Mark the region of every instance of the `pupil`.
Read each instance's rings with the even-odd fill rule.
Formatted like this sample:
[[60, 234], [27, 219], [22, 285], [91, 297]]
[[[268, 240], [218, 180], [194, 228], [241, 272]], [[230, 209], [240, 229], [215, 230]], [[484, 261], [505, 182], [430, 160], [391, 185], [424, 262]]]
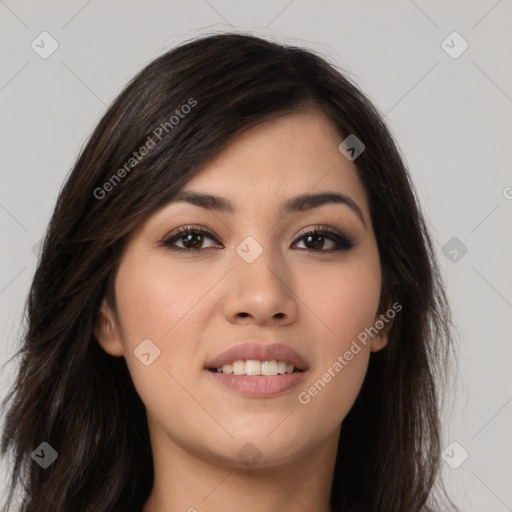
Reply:
[[[322, 239], [323, 237], [323, 235], [308, 235], [307, 238], [307, 242], [305, 243], [310, 243], [310, 240], [313, 239]], [[323, 240], [315, 244], [312, 245], [316, 247], [314, 248], [321, 248]]]
[[[188, 243], [193, 242], [190, 244], [193, 248], [197, 248], [195, 246], [198, 242], [198, 240], [197, 239], [201, 237], [201, 235], [193, 234], [189, 234], [185, 236], [187, 243], [185, 243], [185, 246], [188, 247], [187, 244]], [[193, 240], [196, 239], [195, 241]]]

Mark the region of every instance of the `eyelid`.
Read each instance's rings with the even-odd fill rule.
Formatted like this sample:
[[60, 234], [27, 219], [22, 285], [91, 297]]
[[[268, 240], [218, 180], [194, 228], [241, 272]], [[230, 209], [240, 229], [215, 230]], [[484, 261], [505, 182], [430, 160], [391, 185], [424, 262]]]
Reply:
[[182, 226], [180, 226], [172, 230], [162, 237], [159, 241], [160, 243], [164, 243], [170, 239], [181, 234], [186, 234], [190, 231], [202, 232], [212, 238], [218, 241], [218, 238], [213, 231], [205, 226], [197, 224], [189, 224]]
[[338, 247], [337, 249], [321, 251], [312, 251], [315, 252], [334, 252], [344, 250], [349, 250], [356, 246], [358, 242], [352, 237], [346, 234], [341, 230], [326, 224], [322, 224], [320, 225], [313, 225], [303, 229], [296, 237], [296, 241], [294, 244], [302, 240], [306, 235], [319, 236], [325, 236], [337, 243]]

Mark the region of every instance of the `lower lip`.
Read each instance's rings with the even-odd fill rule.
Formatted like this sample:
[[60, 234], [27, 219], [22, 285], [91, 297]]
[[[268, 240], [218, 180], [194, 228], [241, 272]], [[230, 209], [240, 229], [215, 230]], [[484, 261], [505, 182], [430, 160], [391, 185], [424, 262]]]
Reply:
[[280, 374], [273, 376], [254, 376], [227, 374], [206, 370], [211, 377], [229, 389], [236, 391], [246, 396], [259, 397], [270, 397], [278, 395], [296, 387], [304, 380], [306, 371], [296, 372], [288, 374]]

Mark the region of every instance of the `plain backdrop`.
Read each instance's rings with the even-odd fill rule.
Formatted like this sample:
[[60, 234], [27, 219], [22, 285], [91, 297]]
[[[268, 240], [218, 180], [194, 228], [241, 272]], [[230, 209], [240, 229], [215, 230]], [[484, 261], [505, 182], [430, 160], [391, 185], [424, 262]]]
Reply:
[[[508, 0], [434, 2], [423, 0], [405, 0], [393, 2], [192, 0], [143, 2], [86, 0], [61, 2], [0, 0], [0, 46], [2, 55], [0, 80], [1, 140], [0, 222], [1, 236], [0, 312], [1, 334], [0, 364], [4, 364], [18, 347], [24, 301], [36, 266], [39, 239], [44, 235], [58, 192], [84, 143], [106, 109], [130, 78], [158, 55], [195, 35], [228, 31], [244, 31], [312, 49], [343, 68], [377, 106], [397, 140], [412, 175], [433, 235], [460, 336], [459, 358], [460, 374], [452, 406], [445, 419], [444, 448], [456, 441], [452, 458], [469, 457], [455, 469], [443, 462], [443, 472], [452, 495], [465, 512], [512, 512], [512, 445], [510, 441], [512, 418], [511, 330], [512, 324], [512, 221], [512, 2]], [[0, 374], [1, 399], [14, 379], [13, 363]], [[5, 462], [2, 462], [0, 491], [5, 492]], [[42, 47], [48, 52], [54, 44], [59, 46], [48, 58], [41, 57]]]

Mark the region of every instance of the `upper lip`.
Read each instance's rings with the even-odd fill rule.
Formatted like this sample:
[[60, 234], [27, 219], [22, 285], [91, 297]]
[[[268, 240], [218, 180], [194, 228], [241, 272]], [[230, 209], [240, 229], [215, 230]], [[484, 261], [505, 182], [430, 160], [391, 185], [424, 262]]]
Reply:
[[283, 361], [289, 364], [293, 364], [295, 368], [306, 371], [309, 367], [305, 358], [299, 353], [287, 345], [279, 343], [274, 344], [245, 343], [233, 346], [213, 358], [207, 362], [205, 368], [212, 369], [221, 367], [225, 364], [231, 364], [237, 360], [255, 360], [266, 361], [270, 360]]

